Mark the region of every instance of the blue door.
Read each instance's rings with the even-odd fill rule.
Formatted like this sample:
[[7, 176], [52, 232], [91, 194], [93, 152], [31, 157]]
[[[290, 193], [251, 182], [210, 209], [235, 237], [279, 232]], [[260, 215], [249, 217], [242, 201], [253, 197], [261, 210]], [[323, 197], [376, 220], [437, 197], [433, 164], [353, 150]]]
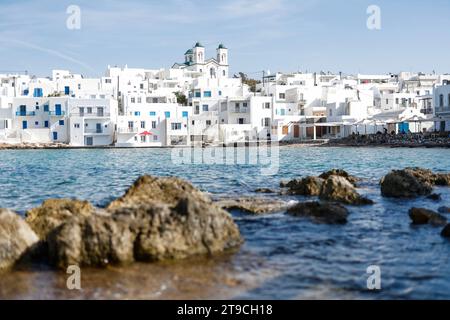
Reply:
[[44, 121], [44, 127], [47, 128], [49, 127], [49, 121]]
[[21, 105], [20, 108], [20, 116], [26, 116], [26, 105]]
[[41, 97], [43, 96], [43, 92], [42, 88], [34, 88], [34, 91], [33, 96], [36, 97]]
[[70, 87], [69, 86], [65, 86], [64, 91], [65, 95], [69, 95], [70, 93]]
[[399, 125], [398, 129], [399, 133], [407, 133], [409, 130], [409, 123], [403, 122], [404, 123], [399, 123]]
[[56, 104], [55, 107], [55, 115], [62, 115], [61, 109], [61, 105], [60, 104]]
[[57, 140], [58, 138], [58, 133], [57, 132], [53, 132], [53, 140]]
[[27, 121], [23, 121], [22, 123], [22, 127], [23, 129], [27, 129]]
[[102, 133], [102, 127], [101, 123], [97, 123], [96, 126], [96, 132], [98, 133]]

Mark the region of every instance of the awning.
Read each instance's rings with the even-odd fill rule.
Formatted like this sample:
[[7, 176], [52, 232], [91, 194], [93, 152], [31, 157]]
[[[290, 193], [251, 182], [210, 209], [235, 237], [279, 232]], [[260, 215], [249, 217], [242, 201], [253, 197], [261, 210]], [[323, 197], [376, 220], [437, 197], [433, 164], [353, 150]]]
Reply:
[[148, 131], [145, 131], [139, 134], [141, 136], [145, 136], [154, 135], [152, 133]]

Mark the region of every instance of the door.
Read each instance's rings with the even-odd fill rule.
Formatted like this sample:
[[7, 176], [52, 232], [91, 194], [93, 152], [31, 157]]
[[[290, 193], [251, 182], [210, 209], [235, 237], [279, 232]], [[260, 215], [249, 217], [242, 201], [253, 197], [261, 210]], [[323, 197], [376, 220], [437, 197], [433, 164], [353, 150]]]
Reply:
[[47, 128], [49, 127], [49, 122], [48, 121], [44, 121], [44, 127]]
[[57, 132], [53, 132], [53, 140], [57, 140], [58, 138], [58, 133]]
[[69, 86], [65, 86], [64, 91], [65, 95], [69, 95], [70, 93], [70, 87]]
[[55, 115], [60, 116], [58, 115], [62, 115], [61, 106], [60, 104], [56, 104], [55, 107]]
[[20, 116], [26, 116], [26, 105], [21, 105], [20, 108]]
[[300, 136], [300, 127], [298, 125], [294, 125], [294, 138], [299, 138]]
[[27, 121], [23, 121], [22, 123], [22, 127], [23, 129], [27, 129]]
[[96, 133], [102, 133], [102, 127], [101, 123], [97, 123], [96, 126]]
[[440, 124], [440, 130], [441, 132], [445, 132], [446, 124], [446, 122], [445, 121], [441, 121]]
[[93, 137], [86, 137], [86, 145], [89, 146], [93, 146]]
[[282, 129], [282, 134], [284, 135], [288, 135], [289, 133], [289, 126], [283, 126]]

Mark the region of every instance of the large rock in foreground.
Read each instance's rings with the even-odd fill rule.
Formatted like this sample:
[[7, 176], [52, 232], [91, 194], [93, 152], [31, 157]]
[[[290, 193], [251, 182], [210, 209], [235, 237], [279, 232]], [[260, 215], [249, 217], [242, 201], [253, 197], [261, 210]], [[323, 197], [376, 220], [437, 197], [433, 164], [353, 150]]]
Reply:
[[4, 209], [0, 209], [0, 271], [2, 271], [11, 268], [26, 252], [29, 248], [38, 243], [39, 239], [35, 233], [21, 217], [12, 211]]
[[374, 203], [370, 200], [361, 196], [356, 190], [354, 186], [345, 178], [340, 176], [332, 175], [324, 182], [322, 187], [320, 195], [320, 199], [330, 201], [334, 201], [341, 202], [346, 204], [355, 205], [365, 205]]
[[104, 266], [111, 263], [126, 263], [134, 261], [154, 261], [180, 259], [197, 255], [209, 255], [229, 250], [239, 246], [243, 241], [237, 227], [229, 213], [213, 204], [207, 196], [185, 181], [175, 178], [158, 178], [147, 176], [138, 179], [123, 197], [113, 202], [105, 212], [98, 212], [86, 217], [74, 216], [50, 233], [48, 237], [49, 254], [53, 263], [60, 268], [73, 264], [85, 266]]
[[349, 181], [349, 182], [355, 186], [360, 179], [356, 177], [351, 175], [347, 172], [345, 170], [339, 169], [333, 169], [326, 172], [322, 173], [319, 177], [325, 180], [326, 180], [331, 176], [339, 176], [344, 178]]
[[446, 225], [447, 221], [447, 219], [443, 216], [431, 210], [426, 209], [422, 208], [413, 208], [409, 210], [409, 215], [411, 219], [413, 224], [421, 225], [424, 224], [430, 224], [436, 226], [441, 226]]
[[289, 209], [288, 213], [294, 216], [305, 217], [311, 218], [312, 220], [320, 223], [335, 224], [346, 224], [348, 215], [348, 210], [343, 206], [339, 204], [328, 203], [314, 202], [306, 202], [304, 203], [300, 203]]
[[95, 208], [87, 201], [83, 201], [68, 199], [50, 199], [45, 201], [44, 201], [40, 207], [34, 208], [26, 212], [26, 220], [31, 227], [38, 235], [44, 241], [50, 231], [54, 229], [74, 216], [88, 217], [94, 212]]
[[396, 170], [392, 171], [381, 179], [381, 194], [386, 197], [405, 198], [414, 198], [414, 197], [430, 195], [432, 192], [432, 187], [435, 180], [431, 171], [418, 168], [407, 168], [403, 170]]

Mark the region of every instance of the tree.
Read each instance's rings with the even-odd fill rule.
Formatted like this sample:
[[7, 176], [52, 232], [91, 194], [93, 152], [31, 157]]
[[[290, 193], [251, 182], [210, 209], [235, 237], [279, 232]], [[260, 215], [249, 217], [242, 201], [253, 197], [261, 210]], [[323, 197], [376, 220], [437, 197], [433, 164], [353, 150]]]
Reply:
[[256, 85], [261, 83], [261, 81], [254, 79], [249, 78], [245, 73], [241, 72], [239, 72], [238, 75], [235, 75], [235, 78], [241, 78], [243, 84], [249, 85], [251, 93], [252, 92], [256, 92]]
[[187, 98], [185, 94], [181, 92], [176, 92], [174, 93], [177, 99], [177, 103], [181, 104], [181, 105], [185, 106], [189, 103], [188, 102]]

